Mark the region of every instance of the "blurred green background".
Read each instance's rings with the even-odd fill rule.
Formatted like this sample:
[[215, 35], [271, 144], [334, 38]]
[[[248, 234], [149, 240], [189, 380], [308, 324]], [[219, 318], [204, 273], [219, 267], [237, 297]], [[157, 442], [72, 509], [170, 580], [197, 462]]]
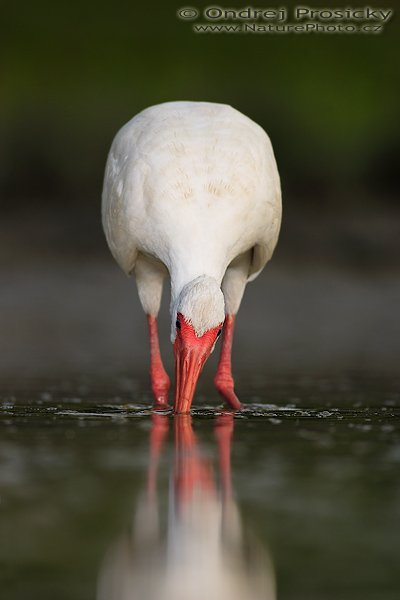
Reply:
[[[231, 104], [259, 122], [270, 134], [277, 154], [287, 202], [312, 204], [316, 210], [330, 205], [336, 211], [338, 203], [377, 202], [384, 211], [384, 204], [393, 200], [395, 181], [395, 153], [399, 149], [398, 126], [399, 109], [398, 30], [396, 16], [387, 24], [382, 34], [278, 34], [262, 35], [196, 34], [192, 32], [192, 22], [179, 21], [175, 12], [183, 3], [160, 3], [110, 2], [44, 1], [3, 6], [3, 87], [1, 98], [3, 152], [1, 183], [9, 211], [28, 197], [34, 203], [79, 204], [81, 209], [98, 202], [106, 153], [116, 130], [137, 112], [151, 104], [178, 99], [205, 100]], [[197, 1], [196, 7], [209, 6], [209, 2]], [[374, 6], [386, 7], [387, 3], [374, 2]], [[288, 10], [299, 3], [287, 2]], [[343, 6], [340, 1], [329, 6]]]
[[[264, 542], [269, 544], [277, 568], [278, 598], [393, 600], [398, 596], [398, 538], [392, 525], [398, 517], [398, 466], [400, 459], [397, 410], [400, 343], [400, 214], [398, 201], [399, 109], [399, 20], [396, 14], [380, 35], [285, 34], [269, 35], [193, 34], [191, 22], [180, 21], [175, 14], [187, 1], [171, 2], [27, 0], [2, 4], [0, 124], [0, 282], [0, 392], [4, 429], [0, 446], [2, 523], [1, 586], [9, 599], [93, 598], [97, 572], [110, 543], [129, 522], [143, 480], [147, 456], [149, 416], [125, 409], [129, 402], [151, 406], [146, 325], [133, 282], [122, 274], [109, 253], [101, 228], [100, 201], [104, 164], [114, 134], [132, 115], [152, 104], [173, 100], [204, 100], [231, 104], [261, 124], [271, 136], [282, 180], [284, 213], [281, 236], [275, 255], [263, 274], [247, 288], [237, 322], [233, 358], [237, 393], [244, 403], [256, 403], [254, 417], [238, 418], [233, 451], [234, 486], [245, 517], [251, 518]], [[220, 402], [211, 382], [219, 351], [215, 351], [204, 370], [194, 404], [195, 408]], [[162, 353], [170, 376], [174, 375], [169, 337], [168, 296], [165, 292], [160, 323]], [[211, 458], [211, 422], [203, 414], [194, 417]], [[259, 405], [272, 405], [279, 419], [260, 414]], [[393, 0], [371, 0], [372, 6], [397, 9]], [[295, 2], [256, 2], [258, 6], [295, 6]], [[212, 3], [188, 0], [188, 5], [200, 8]], [[324, 1], [307, 0], [309, 6], [324, 6]], [[160, 475], [167, 482], [166, 462]], [[347, 6], [342, 0], [328, 6]]]
[[[9, 4], [2, 7], [2, 88], [0, 100], [2, 150], [0, 179], [2, 206], [0, 262], [9, 288], [3, 307], [4, 329], [14, 345], [7, 347], [11, 368], [44, 329], [56, 337], [47, 355], [60, 351], [56, 346], [62, 337], [65, 349], [65, 333], [55, 336], [61, 321], [75, 318], [66, 312], [66, 292], [57, 276], [63, 273], [71, 286], [99, 261], [113, 269], [100, 227], [100, 199], [104, 166], [110, 143], [117, 130], [138, 111], [155, 103], [181, 99], [229, 103], [260, 123], [272, 138], [281, 175], [284, 201], [284, 223], [273, 270], [306, 268], [312, 281], [312, 270], [338, 266], [344, 273], [349, 268], [368, 276], [391, 269], [391, 278], [397, 269], [400, 246], [398, 201], [397, 197], [399, 134], [398, 18], [396, 14], [380, 34], [272, 34], [266, 35], [194, 34], [191, 23], [177, 19], [176, 12], [184, 3], [90, 2], [40, 0], [34, 3]], [[97, 279], [91, 291], [94, 298], [103, 293], [105, 284]], [[100, 312], [97, 321], [89, 326], [90, 336], [102, 326]], [[211, 4], [199, 0], [188, 3], [200, 9]], [[328, 306], [326, 310], [334, 322], [341, 319]], [[76, 314], [91, 310], [89, 300], [85, 309], [76, 305]], [[105, 322], [111, 309], [106, 300], [103, 309]], [[376, 0], [372, 6], [388, 8], [387, 3]], [[297, 3], [287, 1], [284, 5], [290, 12]], [[122, 323], [112, 325], [120, 328], [118, 341], [124, 332]], [[329, 3], [329, 7], [344, 7], [342, 2]], [[75, 296], [90, 293], [77, 288]], [[75, 339], [75, 347], [82, 347], [82, 340]], [[308, 2], [309, 6], [321, 6], [320, 2]], [[94, 351], [88, 344], [85, 356]], [[81, 319], [89, 324], [90, 314]], [[311, 304], [307, 295], [304, 306]]]

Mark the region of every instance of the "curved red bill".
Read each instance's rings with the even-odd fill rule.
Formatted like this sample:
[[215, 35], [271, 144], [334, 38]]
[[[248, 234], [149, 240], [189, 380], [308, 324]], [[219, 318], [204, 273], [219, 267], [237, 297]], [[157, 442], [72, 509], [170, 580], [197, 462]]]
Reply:
[[174, 344], [175, 362], [175, 388], [174, 413], [189, 413], [198, 379], [204, 365], [212, 350], [216, 340], [220, 326], [211, 329], [205, 332], [203, 336], [197, 337], [195, 332], [193, 326], [184, 319], [183, 315], [178, 314], [179, 327]]
[[208, 356], [200, 349], [194, 348], [187, 349], [183, 348], [176, 351], [176, 377], [175, 390], [174, 413], [188, 413], [190, 410], [195, 390], [198, 379], [204, 364]]

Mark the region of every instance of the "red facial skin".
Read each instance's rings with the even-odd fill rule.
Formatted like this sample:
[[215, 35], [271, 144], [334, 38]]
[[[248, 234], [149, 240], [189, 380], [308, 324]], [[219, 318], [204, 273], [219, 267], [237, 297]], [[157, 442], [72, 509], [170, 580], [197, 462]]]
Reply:
[[174, 409], [174, 413], [189, 413], [191, 406], [198, 378], [205, 363], [211, 352], [223, 324], [206, 331], [201, 337], [197, 337], [193, 326], [187, 322], [182, 314], [178, 312], [177, 319], [180, 324], [180, 328], [177, 327], [174, 345], [175, 363], [176, 369]]

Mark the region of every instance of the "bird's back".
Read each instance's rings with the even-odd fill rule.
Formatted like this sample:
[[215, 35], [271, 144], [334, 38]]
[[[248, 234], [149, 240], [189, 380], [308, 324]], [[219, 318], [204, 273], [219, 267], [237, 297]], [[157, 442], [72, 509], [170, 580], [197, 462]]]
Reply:
[[151, 107], [138, 114], [119, 131], [112, 144], [107, 163], [103, 194], [103, 222], [108, 242], [115, 258], [126, 272], [133, 270], [138, 251], [157, 257], [172, 272], [175, 261], [184, 258], [188, 269], [202, 272], [203, 265], [217, 264], [223, 269], [238, 255], [252, 247], [256, 249], [250, 274], [255, 276], [271, 256], [278, 237], [281, 213], [281, 202], [279, 177], [270, 141], [261, 127], [230, 106], [210, 103], [184, 102], [172, 102]]

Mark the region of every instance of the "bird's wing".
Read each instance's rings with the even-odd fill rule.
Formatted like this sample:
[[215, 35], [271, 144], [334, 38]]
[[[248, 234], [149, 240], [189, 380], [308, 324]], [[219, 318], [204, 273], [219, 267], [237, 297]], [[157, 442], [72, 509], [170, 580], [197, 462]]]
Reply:
[[249, 276], [253, 280], [271, 256], [278, 236], [280, 217], [280, 198], [279, 177], [269, 138], [261, 128], [249, 119], [229, 106], [206, 103], [177, 102], [151, 107], [138, 115], [118, 133], [113, 143], [107, 164], [103, 196], [103, 222], [109, 244], [114, 256], [125, 271], [129, 272], [133, 267], [138, 250], [156, 257], [170, 269], [178, 262], [193, 273], [204, 272], [205, 266], [222, 265], [223, 271], [234, 257], [253, 247], [254, 251]]
[[269, 225], [264, 230], [263, 234], [252, 249], [252, 259], [250, 265], [248, 276], [248, 282], [253, 281], [260, 273], [271, 258], [277, 243], [280, 231], [282, 211], [280, 185], [276, 192], [275, 201], [271, 206], [271, 217]]
[[[124, 271], [129, 275], [134, 267], [138, 253], [138, 249], [132, 236], [126, 213], [126, 193], [128, 182], [131, 178], [132, 167], [134, 167], [136, 180], [143, 179], [143, 166], [139, 162], [133, 163], [130, 159], [130, 152], [120, 132], [114, 140], [108, 156], [105, 173], [102, 196], [102, 222], [108, 244], [115, 259]], [[132, 191], [137, 196], [141, 197], [143, 193], [140, 185], [136, 185]]]

